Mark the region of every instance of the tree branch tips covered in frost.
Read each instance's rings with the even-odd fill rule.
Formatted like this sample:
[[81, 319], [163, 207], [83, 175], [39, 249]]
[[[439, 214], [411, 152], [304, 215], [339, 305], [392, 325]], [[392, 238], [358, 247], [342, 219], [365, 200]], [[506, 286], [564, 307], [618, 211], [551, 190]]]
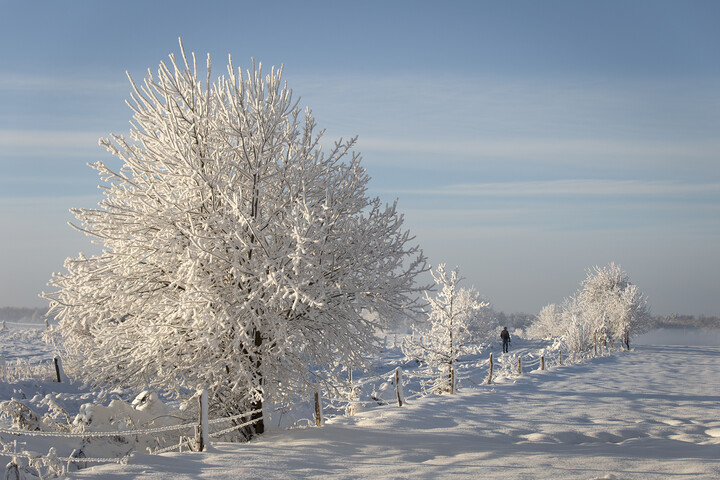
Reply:
[[[364, 365], [364, 353], [376, 346], [375, 333], [382, 319], [418, 304], [413, 299], [425, 288], [414, 285], [417, 275], [427, 270], [423, 253], [403, 227], [403, 219], [396, 209], [366, 195], [369, 178], [354, 147], [355, 139], [338, 141], [327, 153], [321, 150], [311, 111], [301, 112], [282, 78], [282, 67], [265, 74], [255, 61], [245, 74], [228, 62], [227, 74], [212, 81], [209, 55], [205, 81], [199, 80], [195, 56], [189, 60], [181, 43], [180, 62], [173, 54], [140, 84], [131, 79], [130, 105], [134, 115], [129, 139], [116, 135], [99, 141], [123, 166], [114, 171], [101, 161], [91, 164], [101, 178], [104, 198], [96, 209], [72, 209], [80, 229], [104, 247], [101, 255], [66, 260], [66, 273], [55, 274], [49, 284], [56, 289], [47, 295], [67, 352], [67, 366], [93, 382], [140, 389], [155, 388], [176, 396], [207, 385], [212, 410], [223, 415], [255, 410], [267, 401], [281, 401], [313, 391], [317, 377], [332, 383], [337, 365]], [[263, 431], [262, 422], [248, 435]], [[378, 312], [378, 316], [362, 315], [364, 311]]]

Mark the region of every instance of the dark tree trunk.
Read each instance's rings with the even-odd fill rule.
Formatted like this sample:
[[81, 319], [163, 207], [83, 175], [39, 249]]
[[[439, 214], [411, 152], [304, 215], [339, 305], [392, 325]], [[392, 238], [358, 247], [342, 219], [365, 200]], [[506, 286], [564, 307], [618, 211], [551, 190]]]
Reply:
[[[242, 419], [242, 423], [251, 423], [242, 428], [240, 432], [246, 440], [250, 440], [256, 436], [264, 433], [263, 400], [257, 400], [249, 403], [249, 407], [247, 411], [252, 412]], [[263, 385], [264, 381], [261, 370], [262, 363], [260, 349], [263, 343], [261, 332], [255, 329], [254, 334], [254, 360], [255, 380], [259, 386]]]

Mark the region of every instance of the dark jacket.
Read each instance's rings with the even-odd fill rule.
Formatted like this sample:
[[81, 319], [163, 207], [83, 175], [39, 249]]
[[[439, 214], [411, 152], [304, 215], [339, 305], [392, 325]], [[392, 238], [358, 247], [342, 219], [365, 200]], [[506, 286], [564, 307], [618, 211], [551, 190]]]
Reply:
[[502, 340], [505, 341], [509, 342], [510, 340], [510, 336], [508, 331], [506, 330], [508, 329], [504, 329], [501, 333], [500, 335]]

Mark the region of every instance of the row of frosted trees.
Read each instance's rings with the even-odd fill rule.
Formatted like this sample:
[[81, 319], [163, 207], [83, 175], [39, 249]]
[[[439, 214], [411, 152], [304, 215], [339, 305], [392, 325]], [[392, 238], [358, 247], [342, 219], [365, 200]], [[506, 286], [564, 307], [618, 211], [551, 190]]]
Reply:
[[582, 352], [595, 347], [619, 343], [629, 350], [631, 335], [641, 333], [647, 327], [650, 317], [645, 296], [636, 285], [631, 283], [627, 274], [619, 265], [612, 263], [604, 267], [596, 266], [588, 270], [587, 275], [576, 294], [564, 300], [561, 305], [551, 304], [544, 307], [539, 314], [537, 320], [528, 330], [528, 334], [533, 337], [558, 340], [569, 351]]
[[[618, 343], [629, 350], [631, 336], [645, 330], [650, 319], [646, 298], [619, 265], [612, 263], [605, 267], [596, 266], [589, 269], [576, 294], [568, 298], [560, 305], [552, 304], [545, 306], [527, 332], [529, 337], [555, 340], [555, 347], [574, 352], [585, 352], [591, 349]], [[445, 265], [439, 265], [432, 274], [437, 288], [436, 293], [424, 292], [428, 308], [427, 317], [415, 324], [413, 335], [403, 339], [402, 348], [406, 357], [419, 360], [436, 371], [437, 375], [431, 385], [433, 391], [443, 393], [453, 393], [455, 388], [455, 370], [459, 358], [486, 341], [496, 333], [497, 322], [487, 302], [482, 301], [475, 288], [460, 288], [458, 269], [448, 272]]]

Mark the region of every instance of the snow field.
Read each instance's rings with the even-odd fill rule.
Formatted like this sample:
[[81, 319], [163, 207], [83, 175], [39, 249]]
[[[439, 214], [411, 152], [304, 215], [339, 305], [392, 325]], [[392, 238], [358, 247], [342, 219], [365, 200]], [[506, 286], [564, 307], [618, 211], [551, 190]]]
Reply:
[[[71, 479], [182, 479], [399, 478], [612, 479], [720, 478], [720, 419], [716, 416], [720, 397], [720, 347], [638, 346], [634, 352], [620, 352], [568, 366], [570, 355], [563, 355], [564, 366], [557, 366], [557, 352], [546, 352], [546, 371], [537, 370], [544, 343], [514, 339], [510, 355], [504, 356], [494, 349], [495, 370], [494, 385], [485, 385], [489, 350], [480, 350], [458, 364], [458, 394], [440, 396], [423, 393], [421, 367], [403, 358], [391, 336], [386, 350], [375, 360], [375, 376], [353, 372], [359, 395], [356, 416], [344, 416], [345, 403], [325, 399], [326, 424], [321, 428], [311, 427], [311, 402], [288, 411], [270, 412], [269, 433], [248, 444], [213, 442], [209, 453], [133, 454], [129, 465], [104, 464], [69, 473]], [[73, 413], [85, 402], [101, 404], [108, 399], [106, 392], [84, 390], [73, 384], [26, 380], [0, 383], [3, 401], [21, 395], [37, 409], [45, 408], [51, 399]], [[1, 332], [0, 350], [26, 359], [52, 358], [53, 352], [40, 340], [41, 328], [21, 333]], [[398, 365], [403, 369], [407, 405], [396, 407], [392, 373]], [[46, 454], [50, 446], [57, 446], [59, 456], [67, 455], [53, 439], [27, 439], [20, 440], [27, 449]], [[523, 376], [516, 375], [516, 357], [523, 354]]]
[[208, 453], [136, 455], [130, 465], [100, 465], [71, 474], [74, 479], [236, 479], [357, 478], [564, 479], [720, 479], [720, 420], [717, 416], [717, 406], [720, 402], [720, 347], [640, 346], [633, 352], [595, 359], [581, 364], [530, 372], [513, 380], [489, 386], [463, 388], [454, 396], [430, 396], [412, 399], [402, 408], [390, 405], [364, 411], [354, 416], [331, 418], [323, 428], [301, 428], [267, 434], [249, 444], [215, 443]]

